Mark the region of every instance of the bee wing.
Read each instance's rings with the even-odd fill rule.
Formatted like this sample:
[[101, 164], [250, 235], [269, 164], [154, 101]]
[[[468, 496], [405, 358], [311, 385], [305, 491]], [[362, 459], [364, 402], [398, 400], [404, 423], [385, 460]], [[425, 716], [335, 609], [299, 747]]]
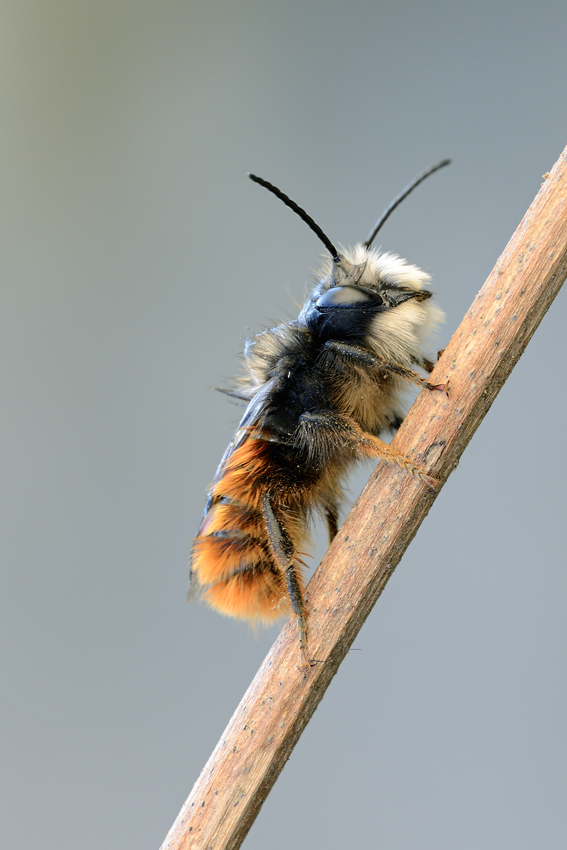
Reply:
[[[277, 379], [273, 378], [265, 383], [250, 401], [232, 440], [226, 450], [217, 469], [210, 489], [222, 478], [227, 462], [232, 455], [250, 436], [251, 432], [259, 423], [264, 412], [266, 400], [274, 387]], [[190, 570], [188, 600], [192, 601], [198, 593], [200, 588], [197, 578], [192, 570]], [[197, 533], [199, 537], [204, 522], [213, 502], [213, 497], [210, 490], [207, 499]]]
[[[231, 456], [243, 443], [250, 435], [251, 430], [258, 425], [265, 408], [266, 399], [273, 389], [276, 382], [276, 378], [272, 378], [271, 380], [265, 383], [250, 401], [240, 422], [233, 438], [226, 450], [217, 469], [213, 482], [213, 486], [220, 480], [227, 462]], [[206, 515], [210, 505], [208, 500], [203, 517]]]

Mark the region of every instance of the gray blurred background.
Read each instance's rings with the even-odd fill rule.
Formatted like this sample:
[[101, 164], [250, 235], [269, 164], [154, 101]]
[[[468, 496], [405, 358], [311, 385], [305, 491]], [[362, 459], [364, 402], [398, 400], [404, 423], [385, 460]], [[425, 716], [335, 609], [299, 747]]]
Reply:
[[[446, 344], [566, 142], [567, 6], [562, 2], [371, 0], [311, 2], [132, 0], [8, 0], [0, 7], [1, 398], [2, 731], [0, 845], [8, 849], [151, 850], [160, 844], [278, 630], [260, 632], [185, 601], [188, 556], [207, 488], [240, 414], [230, 401], [209, 388], [235, 373], [247, 334], [293, 315], [323, 247], [305, 225], [245, 176], [250, 169], [280, 185], [312, 214], [333, 240], [347, 244], [364, 238], [383, 207], [423, 168], [448, 155], [454, 163], [427, 182], [398, 210], [381, 233], [381, 244], [428, 270], [447, 317], [437, 345]], [[565, 847], [567, 839], [565, 710], [565, 381], [563, 365], [567, 292], [557, 299], [432, 510], [337, 676], [247, 838], [247, 849], [378, 847], [393, 850]], [[352, 483], [351, 501], [369, 474], [368, 467]]]

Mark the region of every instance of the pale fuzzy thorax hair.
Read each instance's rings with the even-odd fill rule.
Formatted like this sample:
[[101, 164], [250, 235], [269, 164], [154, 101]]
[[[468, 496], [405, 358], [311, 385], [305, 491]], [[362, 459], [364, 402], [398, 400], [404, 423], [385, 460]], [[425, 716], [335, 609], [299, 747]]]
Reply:
[[383, 253], [378, 249], [368, 248], [359, 243], [351, 247], [344, 249], [340, 246], [340, 253], [353, 265], [366, 265], [364, 273], [360, 281], [360, 285], [374, 287], [377, 282], [385, 282], [390, 281], [400, 286], [417, 290], [424, 289], [430, 282], [430, 276], [418, 267], [407, 262], [395, 254], [387, 252]]

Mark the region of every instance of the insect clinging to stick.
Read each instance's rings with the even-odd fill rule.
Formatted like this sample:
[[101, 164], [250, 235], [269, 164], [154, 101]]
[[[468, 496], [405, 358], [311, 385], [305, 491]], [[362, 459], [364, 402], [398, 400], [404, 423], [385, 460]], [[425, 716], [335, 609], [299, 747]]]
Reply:
[[445, 384], [432, 384], [415, 370], [416, 366], [430, 374], [435, 364], [424, 354], [426, 342], [444, 315], [431, 299], [428, 274], [395, 255], [371, 248], [377, 233], [398, 204], [427, 177], [450, 162], [445, 159], [419, 176], [386, 209], [365, 242], [339, 252], [310, 216], [278, 188], [253, 174], [250, 178], [274, 194], [303, 219], [318, 236], [330, 255], [297, 318], [248, 338], [244, 354], [246, 372], [231, 395], [247, 402], [246, 410], [216, 472], [193, 547], [191, 574], [191, 593], [201, 591], [207, 603], [221, 613], [255, 622], [270, 622], [292, 611], [296, 618], [303, 661], [310, 664], [307, 648], [307, 614], [304, 602], [301, 554], [310, 521], [315, 512], [325, 517], [331, 542], [337, 532], [343, 483], [349, 469], [360, 458], [375, 458], [397, 465], [428, 486], [436, 486], [436, 479], [378, 438], [382, 430], [397, 430], [403, 419], [402, 394], [408, 382], [430, 391], [446, 391]]

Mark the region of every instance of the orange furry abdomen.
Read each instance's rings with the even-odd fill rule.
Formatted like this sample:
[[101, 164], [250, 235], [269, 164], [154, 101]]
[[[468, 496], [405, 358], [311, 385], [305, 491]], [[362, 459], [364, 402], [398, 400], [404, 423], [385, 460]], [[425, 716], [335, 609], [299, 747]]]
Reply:
[[193, 547], [192, 573], [204, 590], [203, 598], [212, 607], [223, 614], [256, 622], [271, 622], [289, 613], [290, 609], [285, 573], [275, 559], [270, 543], [262, 508], [264, 496], [269, 492], [275, 501], [286, 513], [286, 526], [296, 547], [305, 533], [306, 520], [300, 511], [281, 504], [283, 494], [291, 492], [287, 476], [273, 461], [273, 444], [260, 439], [249, 437], [229, 457], [221, 476], [211, 489], [212, 504], [201, 525]]

